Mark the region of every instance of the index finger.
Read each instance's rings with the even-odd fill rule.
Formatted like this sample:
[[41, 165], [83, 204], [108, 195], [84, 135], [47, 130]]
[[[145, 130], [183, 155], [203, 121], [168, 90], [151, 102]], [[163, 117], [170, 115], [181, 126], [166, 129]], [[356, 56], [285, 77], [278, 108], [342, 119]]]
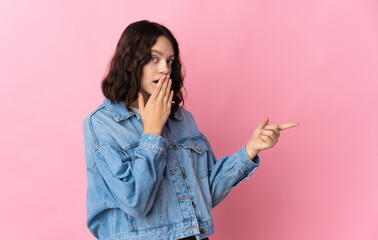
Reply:
[[287, 123], [279, 124], [278, 126], [280, 131], [283, 130], [284, 130], [294, 127], [298, 126], [301, 124], [298, 122], [293, 122], [291, 123]]
[[155, 84], [155, 88], [153, 92], [150, 97], [151, 99], [156, 100], [159, 94], [162, 87], [164, 81], [166, 77], [166, 76], [164, 73], [159, 79], [158, 83], [157, 84], [156, 86]]

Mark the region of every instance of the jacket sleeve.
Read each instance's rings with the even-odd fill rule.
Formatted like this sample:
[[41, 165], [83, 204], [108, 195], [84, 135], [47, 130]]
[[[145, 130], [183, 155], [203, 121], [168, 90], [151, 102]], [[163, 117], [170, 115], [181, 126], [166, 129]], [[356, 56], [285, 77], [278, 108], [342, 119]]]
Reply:
[[93, 162], [104, 181], [107, 189], [118, 207], [131, 216], [139, 218], [145, 217], [152, 207], [156, 197], [159, 184], [162, 179], [166, 162], [165, 157], [166, 152], [165, 149], [168, 144], [167, 140], [161, 136], [145, 133], [142, 134], [139, 144], [134, 150], [134, 156], [132, 157], [115, 144], [103, 143], [99, 141], [98, 136], [102, 137], [107, 134], [97, 125], [92, 125], [89, 121], [89, 125], [84, 124], [84, 135], [86, 152], [93, 151], [88, 157], [87, 162]]
[[257, 168], [260, 164], [260, 160], [258, 154], [251, 160], [248, 156], [245, 147], [245, 145], [232, 155], [228, 155], [224, 157], [217, 160], [208, 140], [205, 135], [201, 133], [202, 136], [206, 144], [208, 149], [207, 153], [208, 155], [209, 179], [209, 183], [212, 199], [212, 207], [216, 206], [228, 195], [232, 188], [238, 186], [244, 179], [249, 179], [251, 175]]

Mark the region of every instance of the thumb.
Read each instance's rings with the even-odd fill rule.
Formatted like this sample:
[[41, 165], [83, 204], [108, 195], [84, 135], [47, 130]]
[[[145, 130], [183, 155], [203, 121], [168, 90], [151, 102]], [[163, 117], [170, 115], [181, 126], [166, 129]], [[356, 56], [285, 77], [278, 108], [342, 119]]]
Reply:
[[263, 122], [260, 123], [257, 127], [257, 129], [262, 129], [268, 124], [269, 120], [269, 119], [270, 118], [266, 117]]
[[139, 110], [142, 110], [143, 112], [144, 109], [145, 104], [144, 106], [144, 100], [142, 95], [139, 91], [138, 93], [138, 104]]

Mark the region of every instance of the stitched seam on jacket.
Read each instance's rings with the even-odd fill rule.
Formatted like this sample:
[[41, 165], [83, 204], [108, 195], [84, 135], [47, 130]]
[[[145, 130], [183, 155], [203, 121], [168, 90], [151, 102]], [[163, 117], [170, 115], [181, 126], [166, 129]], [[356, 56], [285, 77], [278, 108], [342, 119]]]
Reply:
[[234, 170], [235, 172], [235, 163], [230, 170], [229, 170], [219, 177], [217, 179], [214, 183], [215, 184], [217, 184], [222, 181], [233, 173]]
[[98, 111], [103, 108], [104, 108], [105, 105], [103, 104], [101, 105], [91, 113], [88, 117], [88, 121], [89, 127], [93, 141], [94, 141], [96, 150], [99, 146], [97, 145], [99, 145], [97, 140], [96, 137], [93, 127], [92, 120], [93, 115]]
[[[248, 168], [244, 166], [244, 165], [240, 159], [240, 157], [239, 159], [241, 153], [238, 153], [236, 157], [236, 160], [238, 168], [243, 172], [249, 172]], [[241, 151], [245, 151], [244, 149]], [[250, 158], [249, 160], [251, 161]]]
[[229, 191], [225, 191], [225, 193], [221, 194], [216, 200], [212, 201], [212, 205], [219, 204], [218, 200], [223, 198], [223, 197], [229, 193]]

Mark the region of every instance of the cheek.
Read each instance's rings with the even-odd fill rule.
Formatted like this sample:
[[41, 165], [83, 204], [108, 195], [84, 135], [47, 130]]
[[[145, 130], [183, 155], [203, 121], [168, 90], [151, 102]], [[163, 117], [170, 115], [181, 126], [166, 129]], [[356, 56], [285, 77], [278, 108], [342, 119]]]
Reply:
[[146, 65], [142, 68], [141, 76], [142, 75], [148, 78], [156, 71], [154, 66], [150, 65], [152, 64], [150, 63]]

